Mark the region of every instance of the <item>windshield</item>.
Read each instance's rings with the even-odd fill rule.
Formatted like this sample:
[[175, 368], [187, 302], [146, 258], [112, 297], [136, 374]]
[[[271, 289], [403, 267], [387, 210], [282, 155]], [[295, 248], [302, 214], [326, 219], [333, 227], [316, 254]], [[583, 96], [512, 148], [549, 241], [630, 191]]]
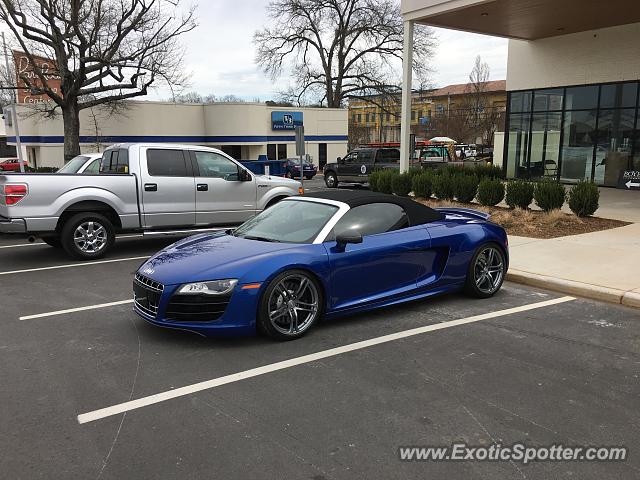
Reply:
[[339, 208], [335, 206], [321, 203], [293, 200], [284, 200], [249, 220], [235, 230], [234, 235], [238, 237], [263, 241], [294, 243], [312, 243], [325, 225], [333, 216]]
[[61, 168], [56, 172], [58, 173], [69, 174], [73, 174], [77, 173], [84, 164], [90, 157], [80, 155], [73, 158]]

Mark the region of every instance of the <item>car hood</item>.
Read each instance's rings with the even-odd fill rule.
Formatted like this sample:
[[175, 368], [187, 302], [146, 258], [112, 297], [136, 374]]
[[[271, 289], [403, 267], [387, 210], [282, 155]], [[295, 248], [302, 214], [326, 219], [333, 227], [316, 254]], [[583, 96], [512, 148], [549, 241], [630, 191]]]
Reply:
[[285, 250], [296, 248], [298, 244], [268, 242], [246, 239], [220, 232], [192, 236], [175, 243], [159, 252], [148, 260], [140, 267], [139, 272], [147, 277], [166, 285], [231, 278], [235, 278], [241, 281], [250, 273], [252, 268], [260, 258]]

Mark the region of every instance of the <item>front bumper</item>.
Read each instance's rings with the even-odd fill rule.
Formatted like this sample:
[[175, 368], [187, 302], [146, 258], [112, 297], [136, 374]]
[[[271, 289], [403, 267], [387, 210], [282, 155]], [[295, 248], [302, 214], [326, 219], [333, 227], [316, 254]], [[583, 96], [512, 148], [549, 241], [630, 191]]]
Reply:
[[27, 233], [26, 223], [24, 219], [11, 219], [4, 217], [0, 217], [0, 233]]
[[186, 315], [182, 315], [178, 321], [170, 309], [171, 299], [181, 285], [164, 285], [157, 301], [157, 308], [149, 309], [147, 305], [134, 301], [134, 311], [147, 322], [159, 327], [189, 331], [205, 336], [233, 336], [254, 335], [256, 331], [256, 316], [261, 289], [242, 289], [242, 285], [238, 285], [229, 300], [228, 304], [221, 315], [217, 319], [210, 321], [198, 321], [196, 314], [192, 320]]

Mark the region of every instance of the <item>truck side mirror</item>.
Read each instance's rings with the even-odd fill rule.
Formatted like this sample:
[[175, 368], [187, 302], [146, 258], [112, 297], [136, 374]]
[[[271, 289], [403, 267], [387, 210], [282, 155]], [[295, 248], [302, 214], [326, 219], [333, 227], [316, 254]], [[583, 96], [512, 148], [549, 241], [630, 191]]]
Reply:
[[338, 164], [342, 164], [344, 162], [343, 158], [339, 157], [337, 157], [337, 162]]

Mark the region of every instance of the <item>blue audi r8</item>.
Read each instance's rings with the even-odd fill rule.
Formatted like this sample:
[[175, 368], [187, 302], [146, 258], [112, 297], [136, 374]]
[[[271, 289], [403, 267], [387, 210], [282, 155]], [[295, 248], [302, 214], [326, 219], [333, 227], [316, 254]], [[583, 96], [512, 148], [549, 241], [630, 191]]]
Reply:
[[333, 317], [459, 290], [480, 298], [491, 297], [501, 288], [508, 266], [508, 240], [504, 229], [489, 221], [485, 213], [460, 208], [433, 209], [407, 198], [364, 191], [341, 190], [285, 199], [231, 231], [195, 235], [169, 246], [152, 257], [141, 266], [134, 278], [134, 309], [143, 318], [154, 325], [212, 335], [252, 334], [257, 330], [277, 339], [287, 340], [301, 337], [322, 317]]

